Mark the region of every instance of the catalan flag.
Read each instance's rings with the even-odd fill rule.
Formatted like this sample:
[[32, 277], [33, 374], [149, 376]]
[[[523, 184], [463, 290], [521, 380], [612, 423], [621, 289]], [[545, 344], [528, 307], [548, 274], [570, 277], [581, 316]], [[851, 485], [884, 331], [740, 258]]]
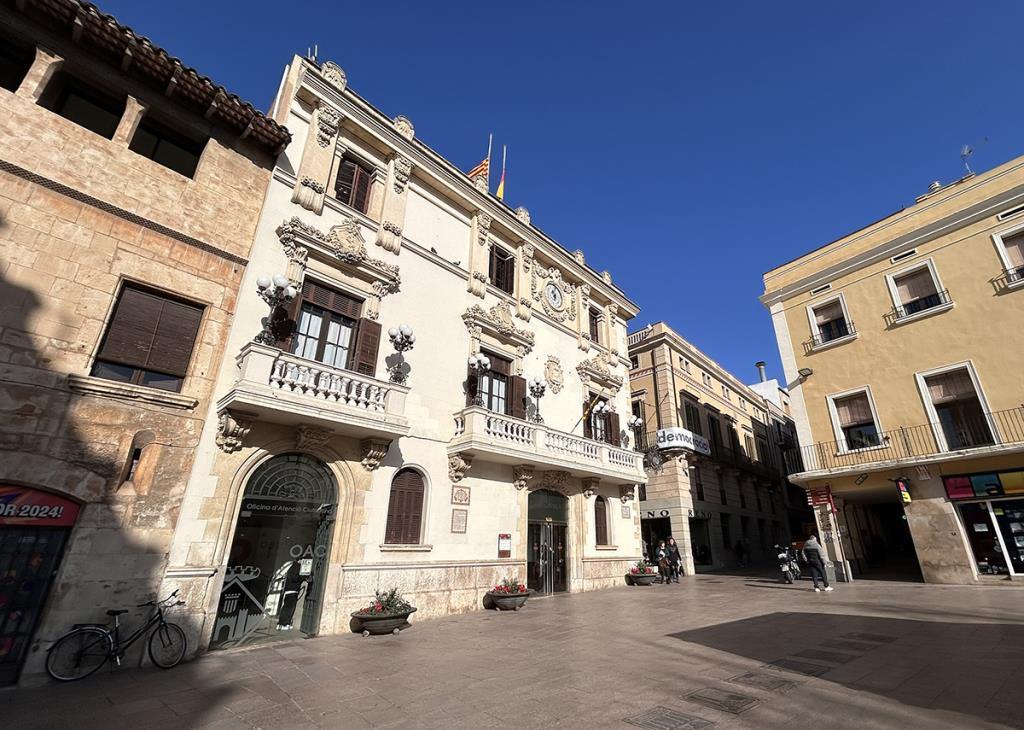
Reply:
[[485, 158], [475, 167], [467, 173], [468, 177], [473, 178], [482, 175], [489, 178], [489, 159]]

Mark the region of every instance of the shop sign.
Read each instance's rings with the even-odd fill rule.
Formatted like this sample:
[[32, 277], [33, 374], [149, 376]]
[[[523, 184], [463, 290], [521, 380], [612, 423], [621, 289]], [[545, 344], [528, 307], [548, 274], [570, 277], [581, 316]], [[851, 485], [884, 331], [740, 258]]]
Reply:
[[912, 499], [909, 489], [907, 480], [903, 479], [896, 479], [896, 485], [902, 501], [905, 504], [910, 503]]
[[713, 518], [715, 513], [711, 511], [705, 510], [700, 510], [688, 509], [688, 517], [695, 519], [709, 519]]
[[661, 517], [669, 517], [670, 513], [668, 509], [663, 509], [661, 510], [646, 510], [643, 516], [643, 519], [653, 519]]
[[278, 516], [282, 517], [293, 516], [319, 516], [326, 505], [319, 503], [312, 503], [265, 499], [247, 498], [242, 501], [240, 516], [247, 517], [254, 515], [263, 516]]
[[976, 474], [943, 477], [943, 481], [948, 498], [952, 500], [984, 498], [989, 497], [997, 497], [1024, 493], [1024, 470]]
[[660, 449], [677, 448], [686, 448], [697, 453], [710, 456], [711, 454], [710, 442], [705, 438], [686, 429], [678, 427], [674, 427], [666, 429], [658, 429], [657, 434], [657, 444]]
[[81, 507], [78, 503], [54, 494], [25, 487], [13, 486], [0, 486], [0, 525], [29, 525], [43, 527], [69, 527], [74, 525]]

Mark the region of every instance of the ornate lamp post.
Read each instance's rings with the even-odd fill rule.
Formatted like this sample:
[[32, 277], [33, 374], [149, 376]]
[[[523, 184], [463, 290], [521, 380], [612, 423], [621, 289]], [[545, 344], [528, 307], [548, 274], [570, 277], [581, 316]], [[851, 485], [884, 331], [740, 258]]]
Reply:
[[470, 368], [476, 375], [476, 393], [473, 402], [474, 406], [484, 406], [484, 401], [481, 392], [481, 384], [484, 373], [490, 370], [491, 366], [491, 360], [482, 352], [478, 352], [468, 357], [468, 363]]
[[[600, 400], [591, 409], [591, 415], [601, 419], [603, 426], [603, 431], [607, 431], [607, 422], [604, 420], [606, 415], [612, 411], [611, 406], [606, 402], [608, 401]], [[597, 439], [597, 430], [594, 428], [594, 438]], [[597, 423], [595, 419], [594, 423], [595, 427]]]
[[531, 378], [527, 384], [529, 393], [533, 398], [535, 402], [535, 408], [532, 420], [538, 424], [543, 424], [543, 419], [539, 411], [540, 400], [545, 394], [548, 384], [546, 380], [542, 378]]
[[267, 317], [263, 319], [263, 329], [253, 340], [258, 343], [268, 345], [274, 345], [278, 339], [273, 330], [275, 322], [274, 315], [277, 308], [292, 301], [298, 293], [296, 288], [291, 284], [289, 279], [282, 274], [276, 274], [272, 278], [264, 276], [257, 279], [257, 291], [259, 295], [270, 307], [270, 311]]
[[634, 414], [626, 422], [627, 428], [633, 433], [634, 443], [635, 445], [640, 443], [640, 429], [643, 425], [643, 419]]
[[402, 354], [413, 349], [416, 338], [410, 326], [403, 324], [398, 327], [388, 329], [388, 335], [397, 355], [396, 361], [388, 367], [390, 381], [399, 384], [405, 384], [409, 374], [409, 368]]

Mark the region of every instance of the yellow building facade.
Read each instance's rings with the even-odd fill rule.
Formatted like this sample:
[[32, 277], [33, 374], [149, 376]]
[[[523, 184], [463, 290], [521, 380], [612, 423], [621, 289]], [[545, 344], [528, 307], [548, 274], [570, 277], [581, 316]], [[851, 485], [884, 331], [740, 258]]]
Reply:
[[1024, 157], [978, 176], [970, 175], [944, 186], [934, 182], [915, 204], [765, 273], [762, 301], [771, 313], [802, 447], [787, 454], [791, 480], [807, 488], [814, 501], [824, 544], [849, 577], [878, 575], [884, 569], [938, 583], [971, 583], [1024, 576], [1024, 313]]

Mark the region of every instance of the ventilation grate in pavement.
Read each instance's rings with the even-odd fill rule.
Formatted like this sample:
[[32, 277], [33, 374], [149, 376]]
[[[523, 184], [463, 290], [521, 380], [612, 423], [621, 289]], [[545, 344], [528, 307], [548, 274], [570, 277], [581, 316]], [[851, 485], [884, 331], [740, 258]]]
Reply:
[[798, 685], [798, 683], [791, 680], [784, 679], [775, 674], [751, 672], [747, 672], [731, 678], [727, 681], [758, 689], [769, 691], [786, 691]]
[[713, 727], [714, 723], [697, 716], [689, 715], [661, 706], [656, 707], [641, 714], [623, 719], [626, 723], [651, 730], [698, 730]]
[[829, 671], [830, 667], [784, 658], [773, 661], [763, 666], [770, 669], [782, 669], [791, 671], [810, 676], [818, 677]]
[[854, 659], [858, 658], [856, 655], [815, 649], [810, 649], [798, 652], [794, 656], [817, 660], [835, 664], [844, 664]]
[[706, 687], [684, 696], [688, 701], [703, 705], [709, 708], [733, 714], [739, 714], [756, 706], [759, 702], [756, 698], [722, 689]]
[[847, 638], [856, 640], [860, 640], [878, 643], [889, 643], [898, 639], [900, 637], [894, 636], [870, 633], [849, 633], [843, 635], [843, 638]]

